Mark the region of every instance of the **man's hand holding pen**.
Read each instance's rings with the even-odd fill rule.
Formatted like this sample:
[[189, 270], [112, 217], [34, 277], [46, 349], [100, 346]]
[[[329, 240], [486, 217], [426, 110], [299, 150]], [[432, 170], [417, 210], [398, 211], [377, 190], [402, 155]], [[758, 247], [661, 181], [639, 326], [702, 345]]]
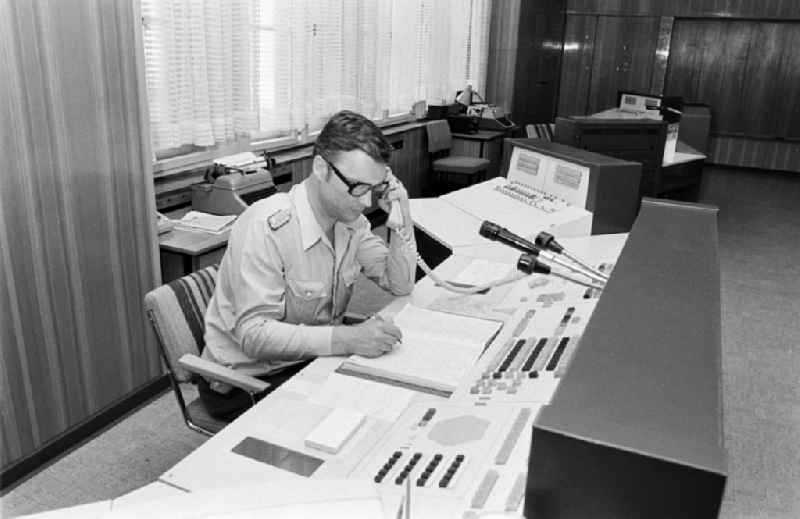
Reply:
[[402, 331], [389, 319], [385, 319], [377, 315], [361, 323], [353, 326], [338, 326], [333, 329], [333, 352], [337, 354], [356, 354], [366, 357], [377, 357], [392, 351], [397, 344], [402, 340]]

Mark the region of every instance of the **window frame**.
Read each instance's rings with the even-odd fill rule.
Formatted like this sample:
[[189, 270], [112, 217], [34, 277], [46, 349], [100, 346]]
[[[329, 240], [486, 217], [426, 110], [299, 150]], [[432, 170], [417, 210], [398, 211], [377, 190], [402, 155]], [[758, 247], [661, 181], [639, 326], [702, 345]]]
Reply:
[[[153, 164], [154, 178], [163, 178], [193, 169], [211, 165], [218, 158], [237, 153], [249, 151], [256, 153], [264, 151], [271, 153], [278, 153], [313, 145], [321, 129], [309, 132], [305, 138], [294, 129], [289, 136], [269, 138], [257, 138], [241, 139], [227, 143], [223, 143], [204, 149], [177, 155], [160, 158], [156, 158]], [[372, 119], [379, 128], [384, 129], [399, 125], [418, 121], [411, 113], [399, 113], [380, 119]], [[169, 150], [176, 150], [181, 148], [172, 148]], [[166, 154], [167, 150], [158, 154]]]

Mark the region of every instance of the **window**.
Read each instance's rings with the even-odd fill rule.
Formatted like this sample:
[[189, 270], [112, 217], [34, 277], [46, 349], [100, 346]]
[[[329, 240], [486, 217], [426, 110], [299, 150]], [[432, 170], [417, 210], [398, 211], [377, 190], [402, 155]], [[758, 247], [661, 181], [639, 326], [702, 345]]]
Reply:
[[142, 0], [146, 74], [153, 146], [159, 155], [180, 153], [230, 143], [286, 137], [291, 143], [305, 138], [323, 125], [330, 115], [342, 109], [351, 109], [378, 120], [408, 113], [415, 100], [448, 101], [468, 83], [481, 92], [485, 84], [491, 0]]

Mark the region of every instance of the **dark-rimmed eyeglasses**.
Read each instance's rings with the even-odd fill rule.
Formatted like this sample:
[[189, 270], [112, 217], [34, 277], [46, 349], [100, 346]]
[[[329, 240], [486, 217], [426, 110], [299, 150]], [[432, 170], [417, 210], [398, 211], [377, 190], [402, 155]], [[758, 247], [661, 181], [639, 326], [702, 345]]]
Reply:
[[355, 197], [361, 197], [371, 191], [375, 192], [380, 197], [387, 189], [389, 185], [389, 181], [384, 181], [374, 185], [362, 182], [354, 181], [348, 179], [339, 171], [337, 167], [327, 160], [323, 158], [323, 159], [329, 167], [343, 183], [347, 186], [349, 194]]

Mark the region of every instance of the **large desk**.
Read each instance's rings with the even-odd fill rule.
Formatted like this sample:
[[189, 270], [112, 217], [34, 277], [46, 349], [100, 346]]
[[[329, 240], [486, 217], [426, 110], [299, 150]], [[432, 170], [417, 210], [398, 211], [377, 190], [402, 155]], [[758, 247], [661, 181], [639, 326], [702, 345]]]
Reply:
[[613, 108], [585, 117], [556, 118], [555, 140], [564, 144], [623, 159], [642, 163], [642, 181], [640, 187], [642, 196], [665, 197], [696, 200], [701, 179], [705, 155], [678, 139], [673, 158], [666, 153], [667, 133], [667, 122], [631, 114]]
[[[190, 231], [173, 227], [172, 229], [159, 235], [160, 263], [163, 283], [166, 283], [203, 268], [220, 262], [226, 249], [230, 228], [219, 234], [196, 231]], [[174, 221], [180, 220], [191, 208], [185, 207], [166, 213], [167, 217]]]
[[[533, 431], [534, 447], [527, 469], [528, 489], [523, 507], [537, 517], [617, 517], [621, 515], [659, 517], [716, 516], [725, 482], [725, 452], [721, 441], [719, 293], [719, 274], [716, 250], [716, 211], [708, 208], [645, 200], [639, 217], [562, 381], [549, 406], [533, 406], [522, 430]], [[302, 476], [231, 452], [248, 436], [304, 452], [303, 438], [330, 410], [312, 399], [341, 361], [336, 358], [320, 358], [160, 477], [163, 482], [192, 491], [202, 491], [224, 485], [234, 486]], [[459, 483], [465, 490], [459, 495], [436, 495], [436, 489], [418, 490], [412, 503], [413, 517], [463, 517], [480, 512], [502, 503], [514, 480], [524, 481], [524, 469], [509, 480], [491, 454], [486, 468], [477, 467]], [[391, 420], [370, 417], [338, 456], [313, 454], [324, 461], [312, 478], [350, 478], [362, 460], [381, 450], [394, 429]], [[425, 277], [410, 296], [396, 300], [385, 311], [389, 316], [409, 300], [423, 307], [442, 292]], [[454, 255], [436, 269], [442, 277], [451, 277], [473, 260]], [[448, 406], [448, 399], [414, 392], [403, 405]], [[578, 253], [588, 255], [595, 240], [610, 240], [611, 236], [572, 238], [567, 247], [589, 246]], [[491, 471], [501, 472], [486, 502], [477, 498]], [[529, 459], [524, 440], [516, 443], [509, 464]], [[384, 483], [380, 490], [396, 494], [400, 489]], [[490, 449], [504, 449], [502, 435]], [[516, 407], [511, 406], [505, 414], [514, 417]]]
[[[305, 369], [208, 441], [160, 477], [162, 482], [195, 492], [212, 489], [222, 484], [234, 486], [299, 477], [294, 474], [234, 453], [233, 449], [247, 437], [254, 437], [301, 452], [310, 453], [327, 461], [314, 473], [313, 478], [338, 478], [350, 476], [358, 464], [374, 449], [393, 427], [393, 422], [379, 416], [371, 416], [347, 445], [341, 457], [330, 456], [304, 447], [303, 438], [330, 410], [315, 401], [322, 386], [340, 364], [342, 358], [317, 358]], [[564, 239], [565, 243], [578, 253], [587, 257], [614, 260], [625, 243], [626, 234], [584, 238]], [[396, 299], [381, 313], [388, 318], [408, 303], [423, 307], [429, 306], [446, 291], [437, 287], [426, 277], [419, 281], [412, 295]], [[415, 499], [426, 507], [431, 515], [420, 514], [413, 517], [446, 517], [445, 512], [460, 517], [462, 512], [453, 508], [453, 498], [444, 498], [429, 495]], [[468, 256], [451, 256], [435, 270], [443, 278], [451, 279], [474, 260]], [[412, 406], [424, 403], [434, 405], [449, 400], [420, 392], [412, 392], [407, 404]], [[524, 441], [519, 443], [514, 452], [515, 462], [523, 471], [529, 445]], [[464, 499], [471, 500], [475, 481], [465, 485], [469, 491], [455, 500], [462, 508]], [[498, 487], [503, 489], [503, 499], [513, 483], [513, 478], [499, 481]], [[396, 392], [404, 390], [387, 386], [387, 398], [404, 398]], [[362, 382], [363, 391], [376, 391], [375, 387]], [[528, 421], [533, 421], [535, 411]]]
[[187, 231], [178, 229], [174, 229], [159, 236], [160, 258], [162, 277], [162, 282], [166, 283], [200, 269], [220, 262], [226, 248], [229, 231], [217, 235], [208, 233]]

